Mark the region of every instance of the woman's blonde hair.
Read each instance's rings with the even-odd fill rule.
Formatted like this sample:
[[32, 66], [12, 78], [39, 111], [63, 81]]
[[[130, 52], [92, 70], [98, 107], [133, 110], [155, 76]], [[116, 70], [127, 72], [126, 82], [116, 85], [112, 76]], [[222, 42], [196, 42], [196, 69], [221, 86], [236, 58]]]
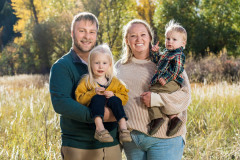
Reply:
[[88, 59], [88, 68], [89, 74], [86, 75], [86, 81], [87, 87], [92, 88], [94, 88], [98, 86], [98, 85], [94, 79], [94, 75], [91, 67], [93, 58], [98, 54], [103, 54], [108, 56], [108, 61], [109, 59], [110, 66], [106, 74], [106, 78], [108, 79], [108, 86], [111, 83], [112, 79], [116, 74], [114, 66], [114, 62], [112, 53], [108, 45], [106, 44], [102, 44], [93, 48], [90, 52]]
[[133, 56], [133, 54], [130, 47], [129, 46], [126, 42], [128, 33], [130, 28], [133, 24], [143, 24], [146, 28], [148, 32], [151, 39], [151, 43], [148, 45], [151, 45], [153, 43], [154, 37], [153, 31], [150, 26], [146, 21], [139, 19], [134, 19], [132, 20], [126, 24], [123, 28], [123, 33], [122, 50], [121, 63], [124, 64], [129, 62], [129, 61]]

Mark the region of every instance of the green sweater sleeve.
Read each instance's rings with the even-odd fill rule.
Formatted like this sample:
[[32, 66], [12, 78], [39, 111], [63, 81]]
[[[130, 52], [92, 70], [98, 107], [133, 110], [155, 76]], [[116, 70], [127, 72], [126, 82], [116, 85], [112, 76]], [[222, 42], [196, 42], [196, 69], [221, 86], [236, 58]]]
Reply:
[[64, 117], [78, 121], [86, 123], [93, 123], [93, 121], [91, 118], [89, 108], [79, 103], [74, 99], [75, 95], [74, 94], [75, 90], [74, 85], [73, 75], [72, 71], [68, 68], [68, 66], [63, 63], [57, 62], [52, 66], [50, 74], [50, 83], [49, 85], [52, 103], [53, 107], [56, 112], [60, 114]]

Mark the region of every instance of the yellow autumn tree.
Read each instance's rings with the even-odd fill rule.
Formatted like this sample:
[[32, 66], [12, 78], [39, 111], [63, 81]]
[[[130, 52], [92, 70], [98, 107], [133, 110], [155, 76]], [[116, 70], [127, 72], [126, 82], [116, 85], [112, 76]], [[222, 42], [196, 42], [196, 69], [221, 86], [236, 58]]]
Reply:
[[[137, 0], [137, 11], [141, 19], [143, 19], [147, 21], [153, 29], [154, 31], [156, 31], [155, 26], [154, 28], [153, 17], [155, 12], [156, 4], [156, 0]], [[155, 34], [157, 33], [156, 32], [153, 33]], [[157, 37], [156, 35], [154, 36]]]
[[116, 59], [118, 59], [120, 55], [121, 51], [122, 41], [122, 32], [123, 26], [129, 22], [131, 20], [135, 18], [139, 18], [136, 9], [136, 0], [81, 0], [82, 3], [85, 11], [88, 11], [94, 14], [98, 17], [99, 23], [98, 39], [98, 43], [108, 43]]
[[31, 30], [33, 27], [35, 22], [36, 24], [42, 21], [43, 17], [41, 15], [40, 17], [41, 6], [43, 6], [44, 1], [32, 0], [12, 0], [12, 6], [15, 11], [15, 15], [20, 19], [17, 22], [14, 26], [14, 30], [15, 32], [19, 32], [21, 33], [21, 37], [15, 39], [15, 42], [19, 44], [22, 44], [26, 38], [27, 31]]

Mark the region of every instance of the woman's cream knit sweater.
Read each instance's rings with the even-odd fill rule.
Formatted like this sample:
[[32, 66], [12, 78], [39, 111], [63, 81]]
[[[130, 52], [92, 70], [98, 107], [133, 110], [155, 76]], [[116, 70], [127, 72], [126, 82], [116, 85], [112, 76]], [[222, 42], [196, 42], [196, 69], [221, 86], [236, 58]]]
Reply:
[[[142, 103], [140, 99], [140, 95], [144, 92], [149, 91], [149, 87], [150, 81], [156, 69], [156, 65], [149, 60], [141, 60], [134, 58], [129, 62], [123, 65], [119, 60], [115, 66], [117, 70], [117, 77], [124, 82], [129, 90], [129, 100], [124, 108], [125, 111], [128, 118], [127, 125], [128, 123], [128, 128], [133, 130], [137, 130], [143, 133], [148, 134], [147, 124], [150, 123], [147, 107]], [[187, 112], [187, 108], [191, 101], [191, 97], [190, 84], [186, 73], [184, 70], [183, 74], [184, 82], [183, 87], [179, 90], [175, 92], [170, 94], [166, 93], [156, 94], [158, 93], [151, 93], [151, 106], [157, 106], [162, 107], [161, 111], [168, 115], [175, 114], [179, 114], [178, 118], [179, 117], [184, 123], [181, 128], [173, 137], [182, 136], [185, 140], [186, 128]], [[164, 138], [172, 138], [170, 137], [166, 136], [167, 126], [169, 120], [167, 116], [164, 116], [165, 122], [158, 131], [153, 137]]]

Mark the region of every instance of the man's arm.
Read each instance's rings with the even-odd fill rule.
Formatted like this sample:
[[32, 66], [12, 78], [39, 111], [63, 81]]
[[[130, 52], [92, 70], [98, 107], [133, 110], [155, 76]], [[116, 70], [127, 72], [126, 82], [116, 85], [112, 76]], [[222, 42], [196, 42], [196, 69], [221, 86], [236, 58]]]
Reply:
[[51, 67], [50, 78], [50, 83], [49, 83], [51, 98], [54, 110], [58, 113], [65, 117], [76, 120], [82, 122], [88, 123], [92, 123], [93, 121], [91, 118], [89, 108], [86, 107], [74, 100], [73, 89], [74, 85], [73, 76], [70, 72], [65, 65], [58, 62], [58, 63], [54, 64], [52, 68]]

